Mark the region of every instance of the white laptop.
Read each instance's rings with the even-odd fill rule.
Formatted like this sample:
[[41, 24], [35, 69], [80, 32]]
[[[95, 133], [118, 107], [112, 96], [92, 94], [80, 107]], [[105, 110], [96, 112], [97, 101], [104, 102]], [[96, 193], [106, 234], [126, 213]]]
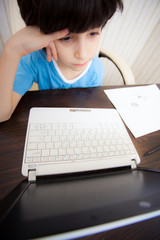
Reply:
[[141, 161], [128, 133], [116, 109], [71, 108], [32, 108], [30, 111], [26, 136], [22, 168], [22, 174], [28, 177], [29, 181], [35, 181], [37, 176], [59, 174], [71, 173], [105, 169], [129, 166], [136, 169], [136, 165]]

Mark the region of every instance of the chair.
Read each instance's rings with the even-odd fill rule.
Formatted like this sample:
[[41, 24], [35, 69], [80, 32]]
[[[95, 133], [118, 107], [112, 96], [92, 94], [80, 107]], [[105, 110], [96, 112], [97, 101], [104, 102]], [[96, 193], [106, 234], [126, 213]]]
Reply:
[[[131, 85], [135, 84], [135, 79], [133, 74], [128, 64], [118, 55], [113, 51], [111, 50], [100, 50], [99, 55], [100, 58], [104, 66], [105, 71], [104, 75], [104, 79], [102, 84], [103, 86], [112, 85]], [[115, 75], [116, 77], [112, 76], [114, 77], [111, 79], [109, 79], [108, 75], [109, 75], [108, 73], [110, 69], [111, 67], [113, 70], [113, 71], [117, 71], [117, 73], [112, 75]], [[116, 70], [115, 68], [116, 65]], [[109, 60], [111, 61], [108, 61]], [[114, 66], [114, 69], [113, 68]]]
[[[104, 66], [105, 71], [104, 78], [102, 85], [102, 86], [115, 85], [131, 85], [135, 84], [135, 79], [133, 74], [130, 68], [126, 62], [119, 56], [113, 51], [109, 50], [102, 50], [99, 52], [99, 56]], [[115, 79], [113, 76], [113, 79], [109, 79], [107, 75], [108, 75], [108, 73], [107, 69], [113, 68], [113, 65], [114, 66], [114, 69], [116, 65], [117, 76]], [[37, 83], [33, 83], [33, 85], [29, 91], [38, 90], [38, 86]], [[115, 72], [115, 68], [114, 70]]]

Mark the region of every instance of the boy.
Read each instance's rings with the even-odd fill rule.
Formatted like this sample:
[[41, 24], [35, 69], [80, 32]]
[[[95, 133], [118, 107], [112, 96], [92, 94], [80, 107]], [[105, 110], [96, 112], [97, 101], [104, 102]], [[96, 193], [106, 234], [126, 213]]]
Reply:
[[18, 4], [20, 8], [21, 15], [27, 26], [18, 32], [9, 39], [6, 44], [0, 60], [0, 122], [9, 119], [21, 98], [31, 87], [33, 82], [37, 82], [40, 90], [47, 89], [67, 88], [86, 87], [95, 87], [101, 85], [103, 78], [103, 70], [102, 65], [96, 54], [100, 38], [101, 31], [105, 24], [113, 15], [117, 8], [124, 9], [121, 0], [18, 0]]

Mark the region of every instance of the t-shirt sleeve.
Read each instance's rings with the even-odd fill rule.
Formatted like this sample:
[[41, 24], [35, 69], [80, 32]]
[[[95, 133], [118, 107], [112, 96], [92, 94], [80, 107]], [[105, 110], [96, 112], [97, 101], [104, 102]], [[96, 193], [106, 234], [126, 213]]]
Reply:
[[31, 88], [34, 81], [36, 82], [36, 75], [37, 75], [35, 66], [34, 61], [32, 54], [30, 54], [21, 58], [21, 59], [18, 66], [14, 82], [13, 86], [13, 90], [21, 95], [23, 95]]

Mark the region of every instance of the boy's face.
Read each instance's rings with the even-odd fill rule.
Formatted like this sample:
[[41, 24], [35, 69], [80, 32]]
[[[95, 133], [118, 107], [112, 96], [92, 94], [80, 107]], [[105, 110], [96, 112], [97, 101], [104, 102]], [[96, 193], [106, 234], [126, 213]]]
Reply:
[[101, 26], [100, 28], [96, 28], [83, 33], [77, 34], [72, 33], [68, 34], [65, 38], [59, 39], [55, 41], [55, 45], [57, 52], [58, 58], [57, 63], [64, 76], [69, 79], [71, 79], [77, 76], [86, 68], [89, 61], [93, 59], [97, 52], [97, 50], [99, 43], [101, 31]]

